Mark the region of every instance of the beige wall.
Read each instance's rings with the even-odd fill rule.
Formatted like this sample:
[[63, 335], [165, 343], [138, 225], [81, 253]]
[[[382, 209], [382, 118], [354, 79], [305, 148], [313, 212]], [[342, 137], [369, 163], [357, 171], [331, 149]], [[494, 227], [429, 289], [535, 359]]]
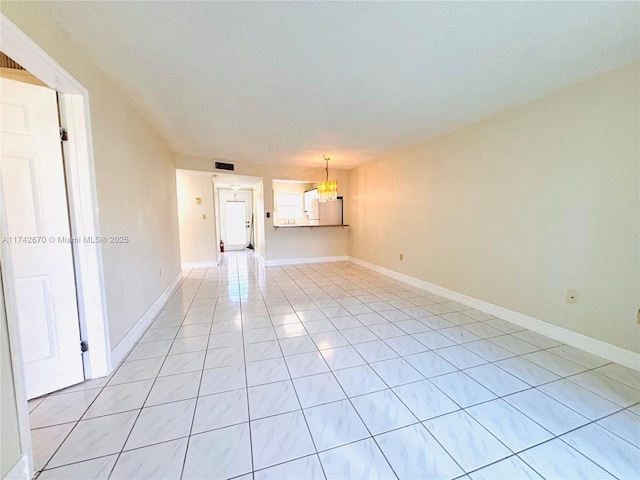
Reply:
[[3, 288], [0, 289], [0, 403], [0, 478], [4, 478], [21, 456], [21, 448], [18, 424], [18, 412], [11, 359], [3, 293]]
[[[217, 258], [217, 251], [214, 210], [213, 185], [211, 176], [178, 173], [176, 177], [177, 183], [178, 208], [180, 232], [180, 253], [182, 262], [215, 262]], [[201, 204], [196, 203], [196, 198], [201, 198]]]
[[[348, 227], [277, 229], [273, 227], [273, 217], [269, 218], [263, 217], [265, 233], [264, 238], [264, 258], [268, 261], [282, 261], [291, 259], [321, 257], [342, 256], [346, 255], [348, 251], [349, 231]], [[235, 174], [259, 177], [263, 179], [264, 199], [264, 213], [273, 211], [273, 179], [284, 180], [322, 181], [325, 176], [324, 167], [320, 159], [318, 168], [289, 167], [283, 166], [276, 167], [264, 165], [235, 162]], [[176, 154], [174, 160], [176, 168], [189, 170], [204, 171], [212, 171], [214, 159]], [[348, 206], [351, 199], [349, 191], [350, 186], [349, 177], [351, 172], [344, 170], [330, 169], [330, 178], [337, 180], [339, 185], [339, 195], [344, 197], [345, 213], [345, 223], [349, 224]]]
[[[520, 107], [353, 170], [350, 191], [351, 228], [350, 255], [384, 267], [507, 308], [635, 352], [640, 352], [640, 325], [636, 324], [640, 287], [638, 274], [640, 237], [639, 154], [639, 66], [637, 62]], [[565, 303], [567, 289], [578, 290], [580, 297], [576, 306]]]
[[100, 211], [99, 224], [103, 235], [128, 235], [130, 240], [129, 244], [103, 245], [104, 275], [111, 347], [115, 347], [180, 271], [175, 172], [172, 153], [168, 146], [132, 106], [130, 99], [111, 83], [109, 79], [50, 17], [40, 2], [2, 2], [2, 12], [89, 90], [97, 193]]

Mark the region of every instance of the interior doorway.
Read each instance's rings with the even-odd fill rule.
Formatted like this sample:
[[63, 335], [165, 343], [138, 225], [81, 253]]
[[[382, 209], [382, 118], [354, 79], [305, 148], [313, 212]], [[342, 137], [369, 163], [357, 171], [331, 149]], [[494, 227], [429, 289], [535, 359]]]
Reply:
[[257, 258], [263, 258], [265, 250], [264, 219], [265, 214], [264, 203], [264, 183], [261, 177], [220, 173], [214, 173], [213, 177], [217, 243], [224, 242], [225, 251], [240, 251], [252, 246]]
[[[38, 78], [36, 84], [44, 84], [58, 93], [60, 123], [66, 128], [68, 141], [64, 142], [64, 172], [68, 205], [67, 225], [70, 229], [68, 236], [76, 238], [96, 238], [100, 236], [94, 172], [89, 105], [89, 92], [80, 83], [0, 12], [0, 29], [2, 33], [2, 52]], [[0, 244], [2, 258], [2, 294], [0, 298], [0, 308], [7, 312], [2, 317], [2, 343], [9, 346], [4, 352], [2, 374], [3, 390], [11, 391], [7, 383], [13, 382], [13, 398], [3, 396], [3, 408], [15, 415], [17, 420], [20, 446], [20, 457], [11, 469], [10, 477], [31, 478], [33, 474], [33, 460], [25, 383], [24, 352], [34, 345], [21, 342], [18, 303], [16, 299], [15, 276], [11, 268], [10, 253], [7, 244]], [[109, 374], [112, 369], [110, 354], [102, 264], [101, 245], [95, 242], [71, 243], [70, 249], [73, 260], [73, 272], [76, 278], [77, 313], [81, 336], [89, 341], [91, 348], [83, 357], [85, 378], [96, 378]], [[8, 236], [4, 227], [0, 221], [0, 237]], [[43, 194], [41, 184], [36, 181], [35, 190]], [[57, 328], [52, 328], [51, 335], [57, 335]], [[2, 101], [7, 98], [2, 90]], [[74, 341], [76, 349], [81, 347]]]
[[220, 244], [222, 240], [226, 251], [243, 250], [251, 245], [258, 257], [264, 256], [264, 198], [263, 178], [241, 175], [214, 173], [207, 171], [176, 169], [181, 261], [183, 269], [196, 268], [208, 268], [217, 266], [220, 260]]

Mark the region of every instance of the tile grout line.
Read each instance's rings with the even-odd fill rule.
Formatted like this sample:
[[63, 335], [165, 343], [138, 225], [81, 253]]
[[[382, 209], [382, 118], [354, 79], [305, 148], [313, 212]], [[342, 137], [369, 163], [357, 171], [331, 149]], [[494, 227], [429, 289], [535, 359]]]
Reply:
[[[169, 355], [168, 353], [164, 357], [159, 369], [143, 402], [141, 407], [138, 411], [138, 413], [120, 450], [107, 478], [111, 478], [122, 455], [129, 439], [137, 423], [159, 377], [161, 371]], [[182, 321], [180, 325], [183, 325], [185, 317], [193, 302], [193, 297], [186, 311], [183, 312]], [[172, 340], [172, 343], [169, 349], [169, 353], [174, 343], [181, 327], [178, 327], [178, 329]], [[178, 292], [177, 288], [172, 297], [164, 304], [163, 311], [165, 307]], [[145, 331], [145, 333], [151, 329], [157, 318], [157, 315], [156, 317], [149, 327]], [[179, 288], [181, 289], [186, 279], [184, 276]], [[124, 365], [126, 359], [131, 352], [129, 352], [121, 364]], [[134, 348], [140, 343], [141, 342], [137, 342]]]
[[[492, 338], [508, 336], [516, 339], [522, 342], [529, 343], [527, 340], [524, 340], [514, 334], [529, 331], [525, 329], [514, 332], [501, 332], [500, 335], [484, 337], [486, 336], [476, 335], [473, 331], [465, 329], [465, 326], [472, 325], [490, 325], [486, 323], [484, 323], [492, 320], [496, 320], [496, 318], [492, 318], [480, 320], [470, 317], [474, 322], [460, 324], [454, 323], [453, 327], [448, 327], [434, 328], [420, 321], [421, 316], [417, 318], [410, 315], [408, 316], [412, 317], [405, 320], [414, 320], [424, 324], [426, 328], [429, 328], [428, 332], [440, 333], [438, 331], [443, 329], [456, 327], [463, 330], [468, 331], [478, 337], [478, 339], [461, 343], [459, 339], [454, 340], [454, 346], [461, 347], [465, 350], [471, 352], [472, 354], [480, 356], [486, 362], [479, 365], [473, 365], [466, 368], [460, 368], [452, 364], [452, 366], [456, 369], [454, 372], [450, 372], [430, 377], [426, 377], [418, 381], [406, 383], [392, 387], [383, 379], [380, 380], [388, 387], [384, 389], [375, 391], [380, 391], [391, 390], [395, 397], [398, 398], [402, 405], [404, 405], [412, 415], [415, 415], [397, 395], [392, 389], [404, 385], [421, 382], [426, 380], [445, 395], [448, 399], [449, 398], [460, 408], [455, 411], [463, 411], [469, 415], [477, 423], [492, 436], [495, 437], [502, 445], [502, 441], [496, 437], [491, 431], [472, 415], [467, 412], [467, 409], [497, 400], [501, 400], [505, 401], [506, 397], [530, 390], [535, 390], [539, 393], [544, 395], [552, 400], [556, 401], [567, 408], [579, 415], [585, 416], [568, 405], [543, 391], [539, 389], [539, 387], [564, 380], [568, 380], [573, 385], [577, 388], [583, 389], [598, 398], [607, 399], [596, 392], [582, 386], [582, 385], [575, 383], [571, 380], [572, 377], [576, 377], [580, 375], [593, 372], [607, 380], [621, 385], [632, 390], [635, 390], [633, 388], [628, 386], [627, 384], [598, 371], [597, 370], [605, 366], [615, 364], [608, 362], [602, 365], [599, 365], [588, 368], [585, 366], [561, 355], [558, 355], [554, 352], [548, 352], [564, 361], [574, 363], [582, 368], [587, 368], [585, 370], [567, 375], [554, 372], [556, 371], [549, 370], [544, 366], [534, 362], [525, 357], [526, 355], [535, 354], [542, 352], [547, 352], [554, 348], [562, 347], [564, 344], [557, 345], [543, 348], [536, 344], [530, 344], [537, 349], [532, 352], [529, 352], [517, 354], [507, 349], [512, 356], [507, 358], [520, 358], [536, 367], [550, 372], [559, 378], [534, 385], [529, 384], [526, 380], [524, 384], [528, 384], [528, 388], [500, 396], [494, 392], [482, 382], [476, 380], [467, 373], [468, 370], [484, 365], [489, 365], [498, 367], [508, 375], [512, 376], [520, 381], [524, 381], [519, 376], [515, 375], [504, 368], [496, 363], [504, 359], [489, 361], [484, 357], [467, 348], [467, 344], [477, 341], [486, 341], [500, 348], [505, 348], [492, 342]], [[321, 302], [333, 302], [345, 310], [349, 314], [344, 316], [328, 318], [325, 313], [324, 316], [334, 328], [337, 333], [341, 335], [344, 330], [349, 330], [355, 328], [363, 328], [359, 326], [354, 326], [347, 328], [339, 328], [335, 322], [342, 318], [353, 318], [357, 321], [359, 321], [356, 315], [351, 313], [346, 306], [357, 305], [354, 303], [343, 304], [342, 302], [350, 302], [349, 297], [360, 301], [356, 296], [348, 293], [352, 291], [361, 291], [368, 292], [367, 287], [375, 284], [371, 282], [370, 284], [356, 288], [351, 288], [356, 286], [355, 281], [356, 278], [367, 278], [352, 274], [340, 274], [341, 271], [339, 267], [330, 268], [326, 267], [312, 268], [309, 270], [295, 266], [292, 268], [282, 268], [276, 269], [280, 272], [277, 276], [271, 275], [271, 280], [275, 287], [267, 287], [269, 286], [261, 287], [259, 285], [259, 280], [254, 280], [254, 281], [262, 299], [262, 303], [266, 306], [268, 305], [269, 296], [265, 296], [262, 288], [266, 289], [273, 288], [277, 289], [281, 294], [281, 296], [277, 296], [272, 298], [279, 298], [283, 299], [288, 306], [292, 309], [293, 313], [297, 316], [298, 312], [294, 306], [294, 303], [304, 302], [301, 297], [306, 297], [309, 303], [313, 303], [320, 312], [327, 308], [338, 308], [326, 306], [328, 304], [324, 304]], [[466, 407], [462, 407], [445, 392], [430, 380], [435, 378], [453, 373], [461, 372], [472, 381], [477, 383], [492, 393], [496, 397], [489, 400], [473, 404]], [[587, 417], [588, 422], [585, 424], [581, 424], [567, 431], [557, 435], [552, 432], [548, 432], [553, 436], [551, 438], [545, 441], [528, 447], [522, 450], [515, 452], [509, 447], [506, 448], [511, 451], [513, 454], [473, 470], [468, 471], [470, 472], [474, 472], [478, 470], [511, 457], [516, 456], [523, 462], [528, 465], [519, 455], [524, 452], [539, 446], [543, 444], [554, 440], [559, 439], [566, 445], [573, 450], [575, 450], [584, 457], [590, 460], [585, 454], [569, 445], [562, 437], [582, 428], [586, 427], [595, 423], [602, 428], [603, 428], [620, 440], [630, 445], [635, 446], [630, 442], [616, 433], [598, 424], [598, 423], [604, 419], [618, 414], [623, 411], [631, 411], [630, 409], [640, 403], [639, 401], [625, 407], [616, 404], [616, 410], [603, 416], [599, 416], [593, 420]], [[381, 341], [396, 354], [398, 355], [397, 358], [407, 362], [406, 357], [410, 355], [403, 356], [393, 347], [385, 341], [392, 338], [407, 337], [411, 338], [417, 341], [425, 347], [427, 352], [432, 352], [434, 353], [448, 363], [451, 363], [446, 358], [441, 356], [437, 351], [448, 347], [436, 348], [431, 348], [427, 345], [424, 344], [414, 337], [415, 334], [409, 333], [396, 325], [397, 322], [405, 321], [402, 319], [390, 320], [386, 317], [384, 325], [391, 325], [402, 330], [403, 334], [397, 337], [392, 337], [382, 338], [371, 329], [369, 324], [363, 324], [360, 322], [363, 326], [379, 340], [371, 340], [374, 341]], [[342, 390], [345, 396], [358, 415], [358, 416], [369, 433], [371, 438], [375, 441], [375, 437], [371, 432], [360, 416], [359, 412], [355, 408], [351, 399], [352, 397], [346, 396], [346, 392], [335, 376], [334, 370], [330, 368], [326, 360], [322, 354], [322, 350], [318, 349], [316, 342], [307, 329], [305, 322], [302, 321], [298, 322], [302, 325], [303, 329], [306, 333], [307, 338], [311, 338], [315, 345], [315, 352], [303, 352], [298, 354], [310, 353], [314, 353], [318, 354], [322, 357], [325, 364], [329, 369], [327, 373], [331, 373], [333, 378], [338, 384]], [[80, 419], [74, 422], [74, 426], [72, 428], [59, 445], [55, 452], [50, 456], [44, 467], [36, 473], [36, 478], [43, 471], [44, 471], [51, 460], [57, 453], [61, 446], [67, 439], [72, 432], [76, 429], [85, 414], [98, 398], [101, 393], [105, 390], [107, 386], [123, 385], [125, 384], [134, 382], [139, 380], [129, 382], [124, 382], [119, 384], [110, 385], [107, 383], [98, 389], [100, 390], [94, 399], [85, 410]], [[196, 395], [196, 406], [194, 406], [194, 413], [192, 418], [190, 434], [188, 438], [191, 436], [195, 419], [195, 415], [197, 408], [198, 399], [200, 398], [200, 390], [202, 385], [202, 381], [205, 368], [204, 367], [209, 350], [213, 326], [215, 321], [212, 319], [207, 340], [207, 347], [204, 352], [205, 357], [202, 368], [200, 370], [200, 382], [198, 388], [198, 392]], [[248, 388], [249, 390], [247, 371], [247, 364], [252, 362], [247, 362], [246, 352], [247, 344], [245, 344], [245, 339], [244, 335], [245, 331], [243, 313], [243, 303], [241, 295], [240, 298], [240, 307], [242, 323], [242, 341], [245, 376], [245, 388], [247, 399], [247, 407], [249, 410], [249, 405]], [[288, 337], [278, 338], [277, 335], [274, 341], [278, 342], [278, 346], [285, 366], [289, 375], [289, 380], [294, 387], [294, 391], [299, 404], [304, 418], [307, 425], [307, 430], [310, 431], [299, 397], [292, 378], [286, 358], [294, 356], [297, 354], [290, 355], [284, 355], [284, 351], [280, 342], [280, 340], [287, 338], [297, 338], [295, 337]], [[385, 290], [390, 293], [384, 295], [389, 299], [389, 295], [394, 295], [398, 297], [398, 301], [395, 303], [400, 303], [404, 300], [412, 304], [411, 299], [422, 298], [428, 298], [426, 297], [416, 296], [416, 297], [404, 295], [402, 294], [402, 290], [406, 291], [408, 293], [414, 291], [407, 288], [401, 289], [401, 282], [390, 282], [385, 285], [397, 284], [398, 288], [391, 290]], [[139, 409], [138, 415], [135, 420], [125, 442], [125, 446], [135, 426], [147, 400], [158, 378], [164, 378], [172, 375], [167, 375], [160, 377], [160, 373], [165, 363], [170, 355], [171, 347], [170, 345], [169, 352], [163, 357], [150, 357], [153, 358], [163, 358], [163, 361], [158, 372], [153, 380], [153, 382], [143, 404], [143, 407]], [[311, 279], [310, 275], [313, 275], [312, 270], [323, 276], [327, 280], [321, 285], [315, 284]], [[318, 286], [317, 288], [325, 293], [321, 295], [319, 291], [318, 291], [316, 295], [312, 296], [305, 291], [308, 287], [307, 280], [311, 283]], [[236, 276], [235, 284], [239, 286], [241, 273], [238, 264], [238, 255], [235, 253], [236, 266], [235, 270]], [[253, 443], [251, 437], [251, 431], [250, 424], [251, 420], [250, 411], [249, 412], [249, 429], [252, 465], [252, 472], [255, 473], [253, 462]], [[507, 402], [510, 406], [516, 410], [529, 420], [539, 425], [545, 430], [548, 430], [509, 402]], [[346, 338], [347, 346], [354, 349], [356, 353], [360, 354], [355, 346], [366, 342], [353, 343]], [[193, 303], [202, 284], [205, 278], [207, 278], [205, 273], [201, 280], [196, 292], [192, 298], [190, 307], [193, 306]], [[371, 362], [363, 358], [366, 366], [372, 369], [375, 374], [379, 377], [378, 373], [372, 366], [375, 362]], [[111, 470], [111, 475], [115, 468], [116, 464], [124, 450], [124, 444]], [[251, 268], [251, 272], [253, 275], [247, 275], [249, 281], [252, 282], [251, 277], [257, 277], [255, 269]], [[402, 312], [405, 309], [414, 307], [407, 307], [393, 306], [396, 311]], [[358, 440], [346, 444], [337, 446], [330, 449], [322, 450], [325, 451], [335, 449], [349, 444], [358, 442], [363, 440]], [[143, 335], [147, 333], [153, 326], [158, 317], [157, 315], [152, 323], [145, 331]], [[380, 435], [407, 427], [407, 425], [383, 432]], [[220, 299], [220, 286], [219, 283], [216, 293], [216, 304], [219, 297]], [[124, 360], [112, 374], [112, 377], [122, 367], [126, 360]], [[188, 445], [186, 448], [182, 467], [184, 471], [185, 462], [188, 450]], [[91, 418], [99, 418], [125, 412], [114, 412], [114, 413]], [[269, 269], [265, 269], [266, 281], [265, 279], [265, 285], [267, 285], [266, 280], [269, 279]], [[312, 435], [311, 438], [316, 452], [315, 456], [318, 456], [318, 451]], [[372, 279], [379, 281], [385, 277], [381, 276], [372, 276]], [[445, 313], [441, 313], [439, 314], [435, 314], [425, 318], [441, 317], [439, 315], [445, 315]], [[455, 310], [451, 313], [459, 313], [463, 315], [465, 310]], [[175, 343], [178, 334], [176, 331], [176, 334], [171, 342], [171, 346]], [[181, 326], [184, 326], [184, 322], [187, 314], [183, 312], [183, 317]], [[423, 421], [418, 420], [418, 422], [409, 425], [413, 425], [421, 424], [424, 429]], [[451, 454], [441, 445], [437, 439], [435, 439], [449, 456]], [[41, 402], [35, 406], [32, 412], [36, 410], [43, 403]], [[310, 407], [312, 408], [328, 404], [334, 402], [329, 402]], [[247, 303], [251, 303], [251, 293], [247, 298]], [[376, 392], [370, 392], [361, 395], [355, 396], [352, 398], [354, 398]], [[303, 378], [315, 375], [317, 374], [313, 374], [304, 376], [295, 378]], [[373, 290], [375, 291], [381, 288], [373, 286]], [[134, 347], [138, 346], [141, 342], [139, 340]], [[220, 284], [220, 272], [217, 276]], [[445, 301], [439, 303], [449, 303], [449, 299]], [[273, 322], [271, 322], [271, 328], [275, 328]], [[324, 467], [320, 461], [321, 467], [324, 473]], [[378, 296], [373, 293], [369, 292], [371, 296]], [[175, 403], [173, 401], [164, 403], [165, 404]], [[267, 314], [271, 321], [271, 316], [269, 312]], [[379, 316], [380, 312], [372, 312]], [[286, 463], [292, 461], [292, 459], [281, 463]], [[184, 284], [184, 279], [181, 283], [181, 288]], [[282, 303], [274, 303], [270, 305], [277, 305]], [[266, 385], [276, 382], [269, 382], [263, 385]], [[47, 395], [45, 399], [49, 397], [55, 395]], [[414, 304], [419, 307], [423, 307], [422, 305]], [[144, 448], [151, 445], [147, 445], [139, 448]], [[303, 283], [303, 285], [299, 285], [298, 281]], [[597, 465], [606, 470], [603, 466], [596, 464]], [[415, 369], [409, 362], [408, 365]], [[284, 279], [284, 276], [288, 277], [288, 280]], [[368, 305], [364, 302], [360, 302], [364, 305]], [[424, 353], [422, 352], [416, 352], [415, 354]], [[376, 444], [380, 450], [381, 450], [377, 442]], [[389, 466], [393, 469], [387, 459]], [[132, 353], [129, 352], [126, 358]], [[443, 415], [441, 415], [432, 418], [437, 418]], [[286, 291], [290, 291], [288, 296]], [[382, 451], [382, 453], [386, 460], [386, 457]], [[173, 375], [179, 375], [177, 372]], [[182, 401], [180, 400], [176, 400], [175, 402]], [[328, 272], [329, 276], [325, 276]], [[335, 297], [332, 295], [340, 295]], [[264, 342], [256, 342], [260, 344]], [[264, 360], [256, 360], [260, 362]], [[217, 369], [221, 367], [213, 367]], [[422, 376], [422, 372], [418, 371]], [[127, 411], [135, 411], [136, 409]], [[39, 427], [43, 429], [47, 427]], [[103, 458], [101, 457], [93, 457], [96, 458]], [[70, 464], [77, 463], [79, 462], [74, 462]], [[453, 459], [456, 464], [458, 463]], [[320, 306], [317, 302], [320, 302]], [[263, 418], [269, 418], [269, 416]], [[359, 295], [364, 296], [365, 294]], [[337, 370], [342, 370], [340, 369], [334, 369]]]
[[[302, 407], [299, 396], [292, 378], [290, 370], [285, 358], [284, 352], [280, 343], [280, 339], [278, 337], [276, 340], [279, 349], [282, 355], [283, 362], [288, 373], [289, 377], [288, 381], [291, 383], [297, 401], [300, 408], [300, 412], [305, 422], [306, 427], [313, 446], [315, 451], [314, 455], [315, 455], [321, 468], [323, 476], [324, 476], [326, 480], [326, 473], [318, 454], [318, 450], [315, 441], [313, 437], [307, 420]], [[299, 318], [296, 314], [294, 309], [294, 313], [299, 320]], [[264, 302], [264, 297], [261, 292], [261, 294]], [[304, 456], [299, 458], [304, 458], [309, 455]], [[271, 467], [264, 467], [266, 468], [272, 468]], [[271, 318], [270, 314], [268, 318]], [[292, 460], [287, 460], [288, 462]], [[255, 469], [254, 472], [255, 475]]]
[[[240, 302], [241, 328], [242, 341], [243, 359], [243, 367], [245, 379], [245, 394], [247, 405], [247, 427], [249, 434], [249, 443], [251, 463], [251, 475], [253, 478], [253, 473], [255, 469], [255, 463], [253, 449], [253, 439], [251, 427], [251, 414], [250, 409], [249, 386], [247, 368], [246, 348], [245, 341], [243, 306], [242, 296], [239, 291]], [[236, 277], [238, 285], [238, 290], [240, 290], [240, 280], [238, 260], [237, 255], [235, 255], [237, 273]]]
[[[36, 472], [36, 476], [43, 472], [64, 443], [83, 419], [84, 416], [91, 407], [97, 400], [100, 395], [109, 385], [109, 381], [118, 370], [123, 366], [126, 361], [126, 356], [108, 377], [109, 379], [100, 389], [100, 391], [85, 410], [78, 420], [74, 422], [74, 426], [60, 443], [53, 454], [49, 458], [42, 468], [42, 469]], [[149, 326], [145, 330], [141, 336], [145, 334], [150, 329], [160, 313], [159, 312]], [[176, 290], [184, 283], [184, 278], [180, 283]], [[140, 340], [138, 340], [132, 349], [139, 344]], [[48, 394], [47, 397], [51, 396], [55, 396], [55, 392], [52, 394]], [[66, 465], [61, 465], [53, 468], [59, 468]], [[91, 418], [99, 418], [104, 416], [99, 416]], [[115, 412], [119, 414], [124, 412]], [[128, 352], [127, 356], [131, 353], [132, 352]], [[84, 459], [88, 461], [92, 459]], [[89, 418], [84, 420], [90, 420]]]
[[[340, 382], [338, 380], [333, 371], [322, 354], [318, 348], [317, 352], [329, 371], [325, 373], [331, 373], [334, 380], [340, 388], [345, 396], [345, 398], [349, 403], [351, 407], [356, 414], [360, 420], [362, 424], [369, 434], [369, 438], [377, 445], [378, 449], [384, 458], [387, 464], [395, 476], [399, 478], [397, 473], [389, 461], [387, 457], [378, 444], [373, 434], [370, 429], [366, 424], [358, 411], [355, 407], [351, 399]], [[342, 445], [338, 445], [333, 448], [339, 448], [352, 443], [356, 443], [368, 439], [361, 439]], [[319, 405], [317, 406], [326, 405], [330, 403], [335, 403], [344, 401], [344, 399], [335, 402], [331, 402]], [[306, 422], [306, 415], [304, 415], [304, 409], [301, 410]], [[319, 455], [316, 447], [316, 455], [317, 453], [319, 458]], [[320, 461], [322, 467], [324, 472], [324, 467]], [[374, 370], [374, 374], [378, 375], [377, 374]], [[384, 383], [383, 379], [380, 380]], [[316, 408], [314, 407], [307, 407], [310, 408]], [[307, 329], [305, 328], [303, 323], [303, 328]], [[295, 389], [295, 383], [294, 385], [294, 391]], [[332, 449], [327, 449], [327, 451]]]
[[[204, 374], [206, 360], [210, 339], [211, 331], [213, 327], [213, 320], [217, 306], [217, 301], [220, 289], [218, 284], [216, 291], [216, 294], [213, 311], [211, 313], [211, 320], [209, 328], [209, 333], [207, 336], [207, 342], [201, 369], [200, 370], [200, 379], [198, 383], [198, 389], [196, 393], [194, 409], [192, 416], [189, 432], [187, 439], [187, 445], [184, 453], [180, 475], [180, 479], [183, 477], [190, 445], [191, 445], [191, 440], [195, 418], [198, 408], [201, 387]], [[204, 273], [198, 287], [195, 292], [193, 302], [206, 278], [210, 268], [207, 268]]]

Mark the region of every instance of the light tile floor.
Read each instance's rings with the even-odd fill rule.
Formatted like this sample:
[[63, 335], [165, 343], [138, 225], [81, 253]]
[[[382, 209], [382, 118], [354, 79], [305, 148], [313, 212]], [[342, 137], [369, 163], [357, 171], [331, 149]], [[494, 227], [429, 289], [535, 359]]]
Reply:
[[640, 478], [640, 373], [607, 361], [473, 309], [347, 262], [263, 268], [250, 253], [227, 253], [220, 269], [192, 270], [122, 365], [108, 378], [90, 381], [29, 402], [36, 467], [39, 480], [104, 478], [121, 479], [193, 479], [244, 478], [266, 479], [437, 478], [505, 479], [528, 478]]

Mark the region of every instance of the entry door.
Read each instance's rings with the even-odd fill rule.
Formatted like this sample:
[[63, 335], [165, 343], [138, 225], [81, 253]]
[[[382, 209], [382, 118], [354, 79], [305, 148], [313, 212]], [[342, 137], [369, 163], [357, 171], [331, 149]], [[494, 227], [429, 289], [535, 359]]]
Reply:
[[10, 276], [5, 284], [7, 302], [11, 302], [18, 317], [9, 320], [18, 324], [28, 399], [84, 381], [72, 253], [64, 172], [59, 133], [56, 92], [48, 88], [1, 78], [0, 141], [0, 196], [3, 232], [2, 245], [2, 261], [10, 263]]
[[219, 196], [220, 204], [221, 236], [225, 246], [225, 250], [243, 250], [250, 244], [250, 233], [252, 205], [251, 191], [235, 191], [219, 190]]

